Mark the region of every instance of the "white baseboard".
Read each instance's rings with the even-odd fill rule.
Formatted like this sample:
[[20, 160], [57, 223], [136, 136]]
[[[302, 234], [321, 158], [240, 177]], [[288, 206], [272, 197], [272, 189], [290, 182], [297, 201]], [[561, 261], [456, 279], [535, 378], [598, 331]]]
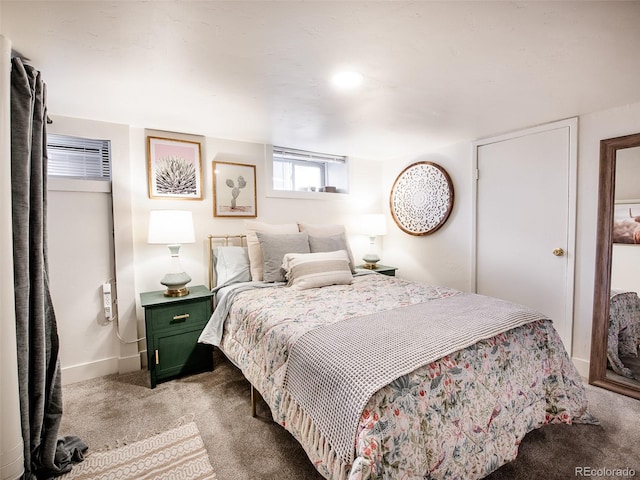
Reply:
[[[10, 448], [7, 447], [6, 450], [0, 451], [0, 477], [4, 480], [16, 480], [21, 479], [24, 472], [23, 442], [21, 436], [19, 436], [19, 442], [14, 447]], [[3, 439], [5, 441], [9, 442], [7, 439]]]
[[146, 369], [148, 368], [148, 360], [147, 351], [146, 349], [142, 351], [140, 351], [140, 360], [141, 368]]
[[580, 376], [586, 379], [589, 377], [590, 362], [587, 360], [582, 359], [574, 357], [573, 356], [572, 360], [577, 369]]
[[141, 368], [139, 355], [136, 354], [132, 356], [119, 358], [113, 357], [71, 366], [61, 368], [62, 385], [66, 385], [111, 374], [124, 373], [140, 370]]
[[62, 368], [61, 372], [62, 380], [62, 385], [70, 384], [89, 379], [96, 378], [114, 373], [118, 373], [118, 357], [112, 357], [91, 362], [84, 363]]
[[133, 355], [119, 358], [119, 369], [118, 373], [122, 374], [140, 370], [141, 366], [140, 357], [138, 353]]

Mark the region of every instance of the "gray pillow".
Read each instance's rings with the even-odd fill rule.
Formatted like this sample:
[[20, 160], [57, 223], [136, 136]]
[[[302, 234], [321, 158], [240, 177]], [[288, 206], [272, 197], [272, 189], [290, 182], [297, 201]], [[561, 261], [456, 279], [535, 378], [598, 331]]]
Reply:
[[350, 248], [347, 241], [346, 236], [344, 233], [328, 236], [309, 236], [310, 253], [329, 252], [344, 250], [347, 252], [349, 259], [349, 267], [352, 273], [355, 273], [355, 266]]
[[308, 233], [274, 234], [256, 232], [260, 245], [263, 257], [263, 281], [268, 282], [278, 282], [285, 281], [284, 270], [282, 269], [283, 257], [288, 253], [310, 253]]

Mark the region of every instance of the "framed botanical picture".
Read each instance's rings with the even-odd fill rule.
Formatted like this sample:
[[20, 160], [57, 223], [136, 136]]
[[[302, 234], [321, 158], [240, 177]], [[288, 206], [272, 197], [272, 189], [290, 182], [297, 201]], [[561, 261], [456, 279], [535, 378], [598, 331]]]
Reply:
[[613, 243], [619, 243], [640, 245], [640, 199], [627, 202], [619, 202], [615, 204], [614, 209], [613, 239]]
[[257, 217], [256, 170], [255, 165], [240, 164], [212, 161], [213, 183], [214, 217]]
[[153, 199], [178, 199], [199, 200], [203, 199], [201, 172], [201, 144], [198, 142], [176, 139], [149, 136], [147, 137], [149, 197]]

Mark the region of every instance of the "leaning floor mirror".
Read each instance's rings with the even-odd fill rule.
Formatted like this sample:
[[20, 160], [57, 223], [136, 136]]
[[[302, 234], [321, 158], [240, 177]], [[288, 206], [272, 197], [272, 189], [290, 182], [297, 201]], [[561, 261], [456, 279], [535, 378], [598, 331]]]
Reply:
[[616, 392], [640, 399], [640, 354], [638, 350], [640, 343], [640, 277], [637, 273], [640, 261], [640, 173], [640, 133], [603, 140], [600, 145], [599, 189], [595, 281], [592, 338], [589, 379], [590, 383]]

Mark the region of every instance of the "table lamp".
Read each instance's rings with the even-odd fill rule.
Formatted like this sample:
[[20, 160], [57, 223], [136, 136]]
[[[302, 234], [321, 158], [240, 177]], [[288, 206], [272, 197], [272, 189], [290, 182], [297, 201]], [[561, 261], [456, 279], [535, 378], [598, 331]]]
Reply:
[[363, 233], [369, 236], [371, 253], [366, 253], [362, 258], [364, 262], [364, 268], [373, 269], [377, 268], [376, 263], [381, 260], [376, 252], [375, 254], [375, 245], [376, 237], [387, 233], [386, 226], [386, 218], [384, 214], [369, 214], [363, 216], [361, 226]]
[[170, 297], [178, 297], [186, 295], [190, 292], [186, 286], [192, 278], [182, 269], [179, 258], [179, 252], [181, 244], [190, 243], [195, 243], [195, 237], [192, 211], [166, 210], [150, 211], [148, 239], [148, 244], [167, 244], [171, 255], [171, 270], [161, 279], [160, 283], [167, 287], [164, 295]]

